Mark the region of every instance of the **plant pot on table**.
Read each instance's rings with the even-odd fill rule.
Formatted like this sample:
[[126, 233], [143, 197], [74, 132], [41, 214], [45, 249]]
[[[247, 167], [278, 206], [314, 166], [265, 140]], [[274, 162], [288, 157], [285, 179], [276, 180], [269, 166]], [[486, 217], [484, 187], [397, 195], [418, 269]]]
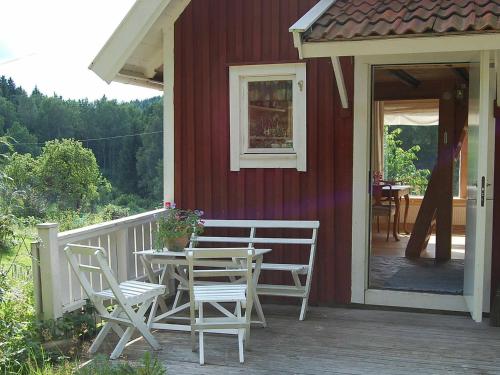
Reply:
[[166, 238], [164, 243], [164, 247], [170, 251], [172, 251], [179, 252], [184, 250], [188, 243], [190, 238], [190, 236], [186, 235], [185, 236], [177, 237]]

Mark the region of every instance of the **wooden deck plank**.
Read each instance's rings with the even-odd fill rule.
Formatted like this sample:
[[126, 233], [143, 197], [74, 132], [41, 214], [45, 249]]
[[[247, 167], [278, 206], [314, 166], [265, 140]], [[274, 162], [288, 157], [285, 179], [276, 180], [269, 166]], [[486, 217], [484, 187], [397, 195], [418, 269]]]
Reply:
[[[198, 353], [190, 350], [189, 334], [173, 332], [154, 332], [163, 349], [156, 353], [171, 374], [389, 374], [500, 374], [500, 329], [488, 326], [487, 321], [480, 324], [474, 323], [468, 316], [346, 308], [311, 308], [307, 320], [300, 322], [296, 319], [298, 306], [264, 305], [269, 327], [252, 329], [250, 348], [245, 354], [245, 364], [238, 363], [237, 337], [221, 335], [205, 335], [205, 356], [207, 364], [203, 366], [198, 365]], [[124, 354], [128, 360], [138, 360], [149, 347], [140, 339], [124, 350]]]

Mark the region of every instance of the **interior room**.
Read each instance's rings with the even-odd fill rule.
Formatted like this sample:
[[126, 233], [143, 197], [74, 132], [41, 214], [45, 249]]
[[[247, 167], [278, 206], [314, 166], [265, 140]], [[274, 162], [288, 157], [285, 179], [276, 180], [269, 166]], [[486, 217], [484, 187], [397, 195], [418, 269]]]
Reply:
[[370, 288], [445, 294], [463, 294], [466, 218], [467, 182], [467, 154], [468, 68], [466, 64], [381, 66], [373, 69], [373, 90], [371, 140], [371, 174], [372, 180], [371, 209]]

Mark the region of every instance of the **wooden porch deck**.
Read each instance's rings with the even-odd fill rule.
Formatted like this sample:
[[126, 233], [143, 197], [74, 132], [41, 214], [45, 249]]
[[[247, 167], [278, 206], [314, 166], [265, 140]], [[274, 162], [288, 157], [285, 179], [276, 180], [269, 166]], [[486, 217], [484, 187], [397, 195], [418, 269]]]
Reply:
[[[468, 316], [444, 315], [424, 313], [343, 308], [311, 307], [305, 322], [298, 321], [298, 306], [263, 305], [269, 327], [252, 329], [250, 349], [245, 352], [245, 364], [238, 363], [237, 340], [235, 336], [209, 335], [205, 337], [206, 365], [200, 366], [198, 362], [198, 353], [191, 352], [189, 334], [179, 332], [155, 332], [163, 348], [156, 354], [167, 368], [168, 374], [410, 374], [500, 374], [500, 328], [490, 327], [487, 319], [481, 324], [474, 323]], [[128, 360], [135, 361], [150, 349], [141, 339], [125, 349], [123, 354]]]

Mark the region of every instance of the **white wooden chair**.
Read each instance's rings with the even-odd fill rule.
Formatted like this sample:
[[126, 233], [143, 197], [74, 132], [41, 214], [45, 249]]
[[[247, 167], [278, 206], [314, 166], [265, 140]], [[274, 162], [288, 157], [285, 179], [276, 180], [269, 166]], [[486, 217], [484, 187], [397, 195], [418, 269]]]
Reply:
[[[155, 350], [159, 350], [159, 344], [150, 331], [148, 326], [145, 322], [145, 314], [156, 298], [165, 293], [165, 286], [137, 281], [128, 281], [118, 284], [109, 265], [103, 248], [76, 244], [68, 244], [64, 249], [67, 258], [80, 283], [101, 317], [106, 323], [89, 349], [90, 353], [95, 353], [103, 342], [108, 333], [112, 330], [121, 338], [109, 358], [115, 359], [120, 356], [125, 346], [130, 340], [136, 329]], [[109, 288], [101, 291], [95, 291], [86, 273], [99, 273]], [[97, 266], [89, 264], [81, 264], [80, 259], [84, 256], [88, 259], [95, 259]], [[110, 313], [103, 302], [112, 300], [117, 304]], [[127, 326], [125, 331], [119, 326]]]
[[[251, 313], [253, 300], [251, 283], [253, 282], [252, 275], [252, 260], [255, 250], [251, 248], [186, 248], [189, 270], [189, 284], [191, 331], [192, 350], [195, 351], [195, 332], [199, 331], [199, 354], [200, 364], [204, 365], [204, 332], [231, 333], [238, 335], [239, 353], [239, 362], [244, 363], [244, 347], [248, 345], [250, 334]], [[210, 304], [225, 316], [219, 317], [205, 317], [204, 312], [204, 303]], [[219, 278], [222, 277], [236, 278], [239, 283], [229, 282], [207, 283], [207, 278]], [[221, 303], [235, 303], [235, 313], [231, 312], [221, 305]], [[225, 268], [220, 268], [220, 264], [226, 264]], [[197, 279], [203, 277], [203, 281]], [[198, 309], [198, 317], [195, 316]], [[244, 315], [241, 310], [245, 309]]]

